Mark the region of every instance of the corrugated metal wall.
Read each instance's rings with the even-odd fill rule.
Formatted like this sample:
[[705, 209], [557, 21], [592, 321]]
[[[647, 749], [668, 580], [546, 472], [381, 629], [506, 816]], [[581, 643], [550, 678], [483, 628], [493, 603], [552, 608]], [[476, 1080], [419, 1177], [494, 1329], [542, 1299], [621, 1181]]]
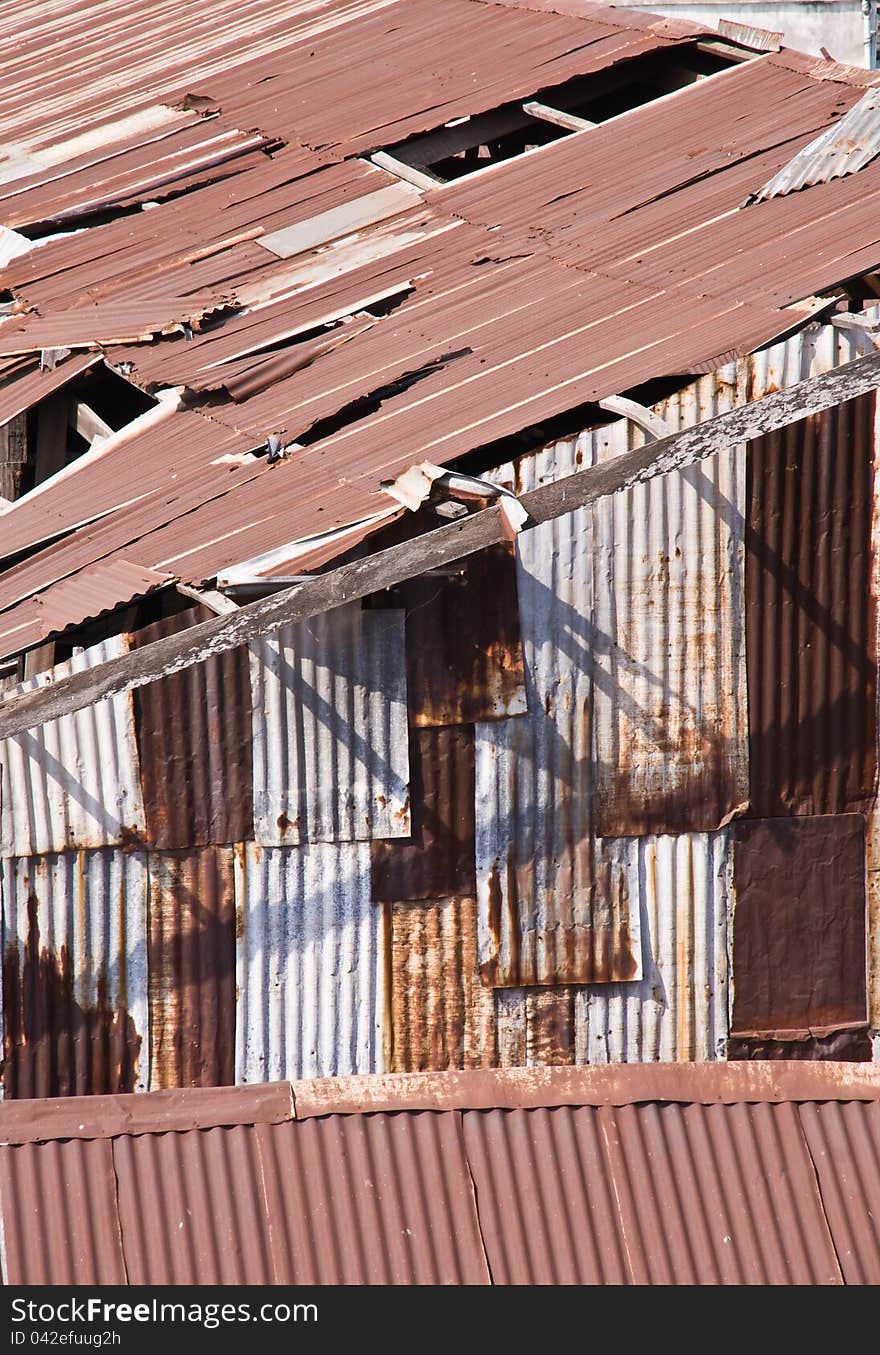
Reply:
[[238, 1004], [236, 1032], [236, 1082], [246, 1082], [384, 1071], [384, 1024], [386, 1008], [386, 947], [383, 940], [383, 910], [372, 904], [370, 885], [370, 849], [368, 843], [311, 843], [299, 848], [267, 848], [247, 843], [236, 848], [236, 932]]
[[408, 760], [403, 612], [399, 610], [363, 611], [357, 606], [333, 610], [268, 637], [252, 648], [255, 839], [266, 846], [326, 841], [356, 841], [409, 835], [410, 826], [408, 795]]
[[[131, 693], [125, 693], [0, 742], [0, 836], [3, 856], [24, 856], [117, 844], [144, 846], [146, 825], [139, 775]], [[37, 689], [126, 652], [131, 644], [128, 635], [113, 637], [20, 684], [18, 693]]]

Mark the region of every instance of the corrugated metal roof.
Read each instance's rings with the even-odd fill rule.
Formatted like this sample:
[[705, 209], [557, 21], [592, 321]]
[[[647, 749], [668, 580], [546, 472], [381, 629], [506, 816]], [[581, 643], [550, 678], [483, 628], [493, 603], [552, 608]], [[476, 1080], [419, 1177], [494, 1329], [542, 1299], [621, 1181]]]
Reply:
[[380, 1071], [385, 1067], [384, 1049], [386, 1000], [382, 910], [371, 902], [369, 843], [315, 843], [277, 848], [241, 843], [236, 848], [236, 947], [238, 1003], [236, 1017], [236, 1082], [252, 1082], [292, 1076], [311, 1077]]
[[364, 611], [356, 605], [324, 613], [308, 621], [287, 627], [251, 646], [255, 838], [264, 846], [409, 837], [410, 827], [404, 616], [400, 609]]
[[858, 172], [880, 154], [880, 90], [871, 89], [837, 121], [797, 153], [788, 164], [751, 199], [758, 202]]
[[255, 1104], [249, 1089], [148, 1094], [126, 1108], [118, 1097], [105, 1098], [100, 1116], [88, 1102], [0, 1106], [0, 1219], [5, 1239], [3, 1278], [7, 1283], [348, 1284], [458, 1283], [822, 1284], [871, 1283], [880, 1271], [880, 1239], [873, 1221], [878, 1191], [878, 1074], [844, 1065], [739, 1065], [664, 1069], [573, 1069], [346, 1079], [341, 1082], [280, 1085], [266, 1103]]
[[[0, 324], [0, 349], [47, 342], [46, 333], [90, 342], [219, 310], [203, 331], [109, 352], [142, 383], [216, 385], [223, 363], [299, 336], [311, 349], [278, 379], [237, 401], [212, 394], [210, 411], [181, 410], [158, 435], [147, 433], [4, 516], [4, 548], [10, 551], [115, 508], [99, 539], [83, 528], [7, 574], [0, 589], [9, 653], [39, 641], [31, 596], [39, 590], [54, 628], [112, 605], [111, 586], [89, 587], [92, 565], [119, 554], [133, 565], [200, 581], [240, 562], [366, 519], [376, 510], [380, 483], [422, 456], [442, 463], [570, 408], [670, 373], [715, 365], [727, 354], [749, 351], [799, 321], [789, 304], [876, 264], [877, 168], [805, 192], [734, 210], [842, 108], [854, 104], [872, 76], [783, 52], [751, 59], [601, 125], [428, 192], [424, 203], [309, 258], [279, 260], [258, 244], [259, 236], [322, 216], [394, 182], [393, 177], [352, 157], [444, 123], [699, 38], [700, 29], [598, 7], [575, 14], [461, 0], [439, 11], [426, 0], [344, 6], [333, 13], [277, 3], [232, 19], [226, 0], [194, 0], [149, 32], [126, 0], [92, 4], [60, 31], [42, 17], [37, 32], [54, 37], [51, 87], [42, 91], [40, 120], [21, 107], [35, 48], [23, 34], [0, 109], [31, 177], [7, 185], [19, 211], [46, 212], [46, 178], [73, 200], [98, 160], [125, 185], [179, 144], [227, 137], [243, 126], [287, 142], [274, 154], [250, 150], [214, 169], [223, 178], [138, 213], [31, 250], [6, 269], [8, 284], [38, 312]], [[279, 465], [216, 466], [217, 457], [260, 448], [270, 433], [318, 440]], [[367, 322], [342, 344], [314, 344], [314, 333], [390, 292], [403, 296], [396, 308]], [[104, 40], [101, 78], [84, 101], [72, 53]], [[68, 176], [45, 158], [76, 133]], [[195, 124], [179, 111], [186, 91], [209, 91], [189, 109], [210, 117]], [[118, 485], [136, 483], [141, 502], [120, 508]], [[373, 53], [371, 78], [349, 55], [366, 47]], [[140, 34], [143, 50], [119, 43], [120, 24]], [[331, 542], [311, 553], [312, 566], [340, 549]], [[82, 574], [81, 586], [65, 600], [62, 580]], [[427, 51], [437, 82], [423, 80]]]

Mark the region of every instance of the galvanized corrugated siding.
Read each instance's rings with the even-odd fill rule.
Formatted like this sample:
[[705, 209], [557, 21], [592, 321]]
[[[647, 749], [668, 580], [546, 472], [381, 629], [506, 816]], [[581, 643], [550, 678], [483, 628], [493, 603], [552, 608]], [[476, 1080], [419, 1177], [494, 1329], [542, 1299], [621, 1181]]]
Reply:
[[796, 1107], [789, 1103], [727, 1106], [669, 1105], [464, 1112], [465, 1141], [479, 1201], [482, 1233], [494, 1282], [502, 1284], [728, 1284], [732, 1283], [839, 1284], [842, 1277]]
[[236, 1082], [249, 1082], [384, 1071], [383, 1027], [386, 1010], [386, 949], [383, 937], [383, 911], [371, 903], [369, 843], [316, 843], [297, 848], [266, 848], [249, 843], [236, 847], [236, 950], [238, 1005], [236, 1017]]
[[495, 1029], [493, 991], [480, 980], [477, 945], [477, 907], [473, 898], [451, 898], [428, 902], [386, 904], [390, 911], [391, 976], [390, 991], [391, 1071], [402, 1072], [490, 1067], [495, 1063]]
[[171, 1087], [229, 1085], [234, 1082], [235, 1015], [235, 918], [233, 848], [206, 847], [178, 853], [149, 853], [149, 991], [150, 1013], [150, 1090]]
[[2, 1280], [8, 1285], [120, 1285], [128, 1282], [116, 1205], [116, 1184], [110, 1140], [54, 1141], [44, 1143], [0, 1147], [0, 1206], [4, 1246]]
[[279, 1284], [485, 1284], [491, 1282], [481, 1235], [476, 1202], [463, 1139], [461, 1113], [422, 1113], [333, 1116], [258, 1128], [268, 1201], [273, 1259]]
[[254, 1127], [239, 1125], [196, 1132], [121, 1136], [112, 1142], [118, 1185], [118, 1209], [129, 1283], [144, 1285], [260, 1285], [274, 1282], [266, 1214]]
[[732, 901], [732, 863], [727, 832], [715, 834], [652, 837], [633, 840], [627, 888], [631, 904], [640, 914], [643, 977], [635, 982], [557, 988], [543, 992], [515, 989], [496, 993], [498, 1055], [501, 1066], [705, 1060], [724, 1058], [728, 1027], [729, 992], [728, 933]]
[[[138, 768], [131, 693], [124, 693], [0, 742], [0, 834], [3, 855], [20, 857], [67, 850], [118, 844], [128, 845], [144, 843], [145, 819]], [[129, 648], [129, 637], [117, 635], [22, 683], [17, 692], [31, 691], [125, 653]]]
[[497, 987], [543, 984], [604, 982], [635, 979], [641, 975], [640, 917], [629, 891], [634, 840], [602, 841], [591, 837], [589, 814], [589, 743], [572, 744], [571, 725], [587, 736], [589, 720], [575, 698], [576, 716], [566, 698], [572, 687], [554, 705], [552, 713], [476, 726], [476, 855], [481, 969], [486, 980]]
[[[148, 841], [160, 849], [188, 848], [208, 844], [227, 844], [253, 837], [253, 776], [250, 671], [248, 652], [243, 647], [224, 652], [134, 691], [134, 705]], [[137, 647], [181, 631], [212, 615], [205, 607], [199, 607], [149, 625], [131, 638]]]
[[857, 172], [880, 154], [880, 90], [870, 88], [859, 101], [834, 123], [795, 155], [750, 201], [758, 202], [796, 191], [805, 187], [830, 181]]
[[876, 603], [872, 591], [871, 529], [874, 494], [875, 397], [867, 395], [755, 440], [749, 447], [749, 526], [747, 568], [748, 685], [752, 811], [759, 817], [793, 814], [833, 814], [864, 806], [874, 794], [876, 781]]
[[143, 1090], [147, 1083], [147, 865], [145, 855], [109, 849], [6, 860], [3, 864], [2, 893], [4, 1048], [3, 1080], [6, 1096], [47, 1096]]
[[404, 621], [400, 610], [363, 611], [352, 605], [291, 626], [251, 647], [254, 735], [254, 812], [257, 841], [267, 846], [326, 841], [352, 841], [409, 836], [408, 769]]

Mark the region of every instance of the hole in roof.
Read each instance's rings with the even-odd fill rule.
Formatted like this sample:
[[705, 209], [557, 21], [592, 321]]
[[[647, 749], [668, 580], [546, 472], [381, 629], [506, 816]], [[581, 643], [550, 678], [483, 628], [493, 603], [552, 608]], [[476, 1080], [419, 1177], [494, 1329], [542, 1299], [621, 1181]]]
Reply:
[[448, 182], [597, 125], [741, 62], [744, 53], [716, 44], [683, 44], [674, 51], [652, 52], [590, 75], [575, 77], [562, 84], [541, 88], [529, 97], [473, 116], [456, 118], [438, 128], [382, 150], [382, 157], [398, 161], [404, 178], [406, 168], [429, 181]]

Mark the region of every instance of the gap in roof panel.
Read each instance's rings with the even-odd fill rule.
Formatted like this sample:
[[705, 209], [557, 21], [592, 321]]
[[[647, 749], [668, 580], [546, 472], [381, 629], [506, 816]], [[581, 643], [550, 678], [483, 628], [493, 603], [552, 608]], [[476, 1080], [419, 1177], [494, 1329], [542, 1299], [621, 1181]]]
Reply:
[[721, 44], [694, 43], [680, 46], [674, 52], [651, 52], [590, 75], [574, 77], [562, 84], [537, 90], [532, 96], [478, 114], [454, 120], [431, 131], [383, 149], [374, 156], [380, 165], [423, 187], [450, 182], [614, 118], [739, 63], [747, 55], [732, 48], [727, 52]]

